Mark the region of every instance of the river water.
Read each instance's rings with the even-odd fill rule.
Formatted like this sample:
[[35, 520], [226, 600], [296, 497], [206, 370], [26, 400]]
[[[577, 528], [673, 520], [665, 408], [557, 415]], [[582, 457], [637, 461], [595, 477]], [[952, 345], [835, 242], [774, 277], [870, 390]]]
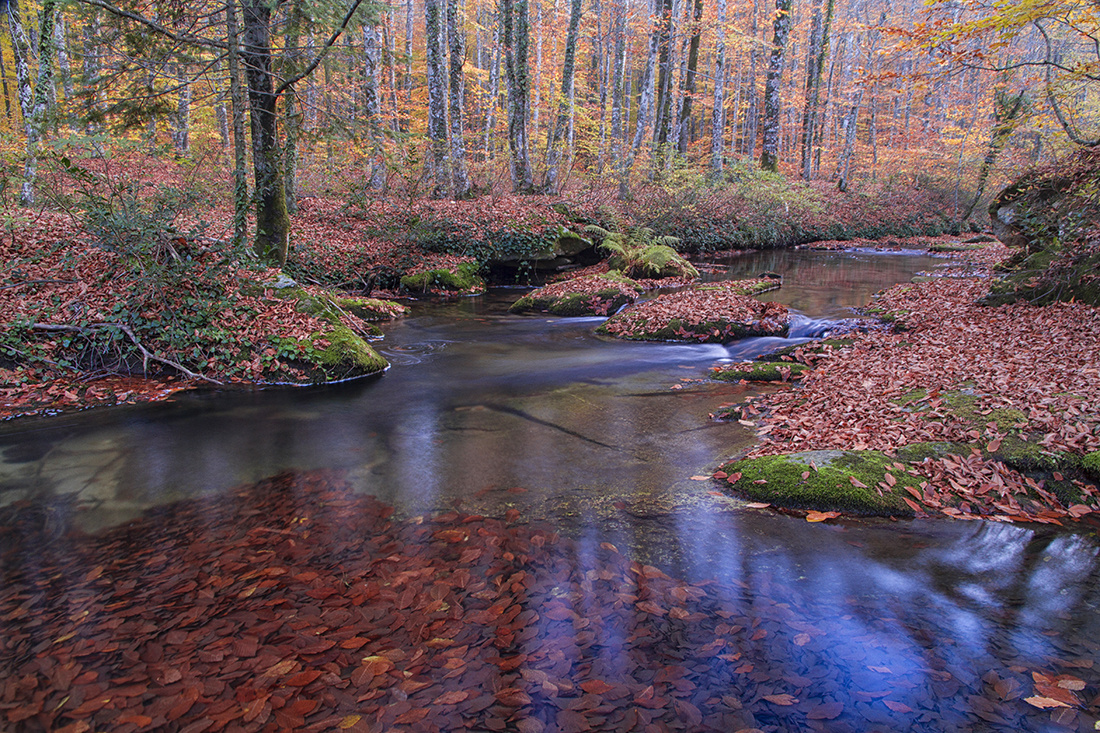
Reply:
[[[823, 707], [806, 719], [806, 709], [757, 700], [747, 721], [763, 730], [1086, 730], [1096, 719], [1100, 546], [1095, 537], [1043, 527], [938, 521], [847, 520], [823, 525], [748, 507], [697, 478], [752, 444], [752, 432], [739, 425], [712, 421], [709, 413], [769, 387], [710, 383], [707, 368], [724, 360], [739, 360], [830, 332], [881, 289], [943, 266], [945, 261], [918, 254], [781, 251], [741, 255], [722, 262], [716, 277], [749, 277], [768, 270], [784, 275], [783, 289], [761, 297], [786, 303], [795, 312], [791, 337], [713, 345], [625, 343], [594, 335], [599, 320], [511, 315], [506, 307], [524, 291], [498, 288], [476, 299], [414, 303], [412, 316], [387, 326], [379, 348], [394, 366], [383, 376], [325, 388], [184, 394], [171, 403], [107, 409], [57, 418], [16, 421], [0, 427], [0, 506], [33, 506], [62, 546], [71, 527], [96, 535], [137, 519], [154, 506], [199, 501], [285, 470], [338, 469], [357, 492], [373, 495], [406, 518], [451, 510], [498, 517], [510, 509], [555, 528], [583, 549], [611, 543], [627, 558], [691, 583], [715, 581], [743, 608], [769, 603], [756, 617], [786, 641], [782, 654], [805, 647], [805, 659], [779, 659], [779, 647], [765, 644], [744, 653], [760, 668], [781, 666], [800, 692], [823, 687], [843, 714]], [[1032, 672], [1061, 678], [1081, 707], [1042, 709], [1023, 700], [1037, 696]], [[5, 579], [27, 572], [27, 552], [1, 556]]]

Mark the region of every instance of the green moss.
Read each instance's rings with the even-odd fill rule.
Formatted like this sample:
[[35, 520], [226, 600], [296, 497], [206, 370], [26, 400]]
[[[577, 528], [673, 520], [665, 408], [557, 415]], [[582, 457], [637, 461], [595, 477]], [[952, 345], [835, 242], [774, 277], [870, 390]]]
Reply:
[[[565, 283], [537, 289], [518, 299], [508, 310], [513, 313], [518, 314], [530, 312], [548, 312], [556, 315], [570, 317], [605, 315], [616, 312], [623, 306], [634, 301], [643, 290], [636, 282], [618, 273], [613, 272], [576, 278]], [[547, 290], [551, 293], [560, 293], [563, 285], [567, 286], [575, 282], [578, 291], [547, 295]], [[593, 284], [601, 289], [592, 292]], [[599, 287], [607, 284], [611, 287]]]
[[[724, 319], [696, 324], [689, 324], [678, 318], [673, 318], [664, 327], [651, 330], [645, 329], [645, 321], [634, 320], [630, 325], [629, 333], [613, 334], [618, 338], [629, 340], [652, 341], [686, 341], [704, 343], [725, 343], [739, 339], [758, 336], [784, 336], [788, 332], [789, 324], [785, 323], [779, 328], [773, 330], [756, 326], [752, 324], [730, 322]], [[611, 335], [606, 322], [596, 329], [597, 333]]]
[[347, 380], [384, 371], [389, 366], [388, 362], [363, 339], [343, 324], [337, 324], [330, 329], [314, 333], [307, 339], [298, 340], [273, 336], [272, 341], [278, 348], [280, 359], [306, 375], [285, 371], [274, 366], [265, 373], [269, 381], [320, 384]]
[[[918, 487], [919, 479], [892, 466], [898, 460], [876, 451], [813, 451], [785, 455], [760, 457], [732, 462], [721, 468], [731, 476], [740, 475], [733, 488], [755, 500], [766, 501], [777, 506], [825, 511], [841, 511], [859, 514], [911, 516], [914, 512], [903, 502], [904, 486]], [[893, 475], [896, 485], [889, 488], [884, 480], [887, 471]]]
[[961, 252], [968, 251], [979, 250], [983, 248], [983, 244], [948, 243], [938, 243], [930, 246], [928, 251], [939, 253]]
[[432, 289], [437, 289], [465, 293], [481, 292], [485, 286], [484, 282], [477, 274], [478, 268], [476, 264], [467, 262], [459, 265], [455, 271], [444, 269], [437, 269], [429, 270], [415, 274], [403, 276], [400, 281], [401, 286], [407, 290], [412, 291], [426, 292]]
[[374, 298], [350, 297], [336, 297], [332, 300], [338, 307], [364, 320], [371, 321], [388, 320], [405, 315], [410, 311], [407, 307], [393, 301]]
[[1100, 481], [1100, 451], [1094, 451], [1084, 456], [1081, 460], [1081, 468], [1088, 477], [1095, 481]]
[[[785, 381], [795, 377], [810, 369], [810, 367], [801, 363], [773, 362], [754, 362], [756, 363], [740, 364], [721, 367], [715, 370], [712, 375], [714, 379], [734, 382], [742, 380], [751, 381]], [[788, 369], [786, 376], [779, 370], [785, 367]]]
[[792, 357], [797, 350], [801, 349], [804, 354], [818, 354], [823, 352], [826, 346], [839, 349], [855, 343], [855, 339], [839, 338], [833, 338], [785, 347], [761, 356], [756, 360], [770, 362], [783, 361], [783, 357]]

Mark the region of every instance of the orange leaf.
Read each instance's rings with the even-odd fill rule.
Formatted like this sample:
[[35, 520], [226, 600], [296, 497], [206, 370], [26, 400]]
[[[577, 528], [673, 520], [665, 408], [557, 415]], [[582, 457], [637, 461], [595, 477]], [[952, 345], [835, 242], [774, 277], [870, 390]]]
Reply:
[[782, 694], [767, 695], [763, 696], [763, 699], [767, 700], [777, 705], [784, 706], [788, 706], [793, 705], [798, 702], [798, 699], [786, 693], [780, 693]]
[[889, 700], [883, 700], [883, 703], [891, 710], [898, 713], [906, 713], [913, 712], [913, 709], [902, 703]]
[[436, 698], [433, 704], [438, 705], [453, 705], [465, 701], [470, 695], [469, 691], [457, 690], [446, 692]]
[[613, 686], [602, 680], [596, 679], [586, 680], [579, 685], [584, 691], [593, 694], [602, 695], [613, 689]]
[[319, 670], [306, 670], [288, 677], [285, 683], [290, 686], [303, 687], [309, 684], [321, 676], [322, 672]]
[[1025, 702], [1033, 706], [1042, 709], [1053, 708], [1070, 707], [1066, 703], [1046, 697], [1034, 696], [1032, 697], [1025, 698]]

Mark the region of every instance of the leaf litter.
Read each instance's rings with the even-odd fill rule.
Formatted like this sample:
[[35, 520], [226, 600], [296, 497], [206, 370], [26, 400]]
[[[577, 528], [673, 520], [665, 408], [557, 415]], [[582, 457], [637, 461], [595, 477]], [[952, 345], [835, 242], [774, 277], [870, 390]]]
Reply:
[[[813, 600], [761, 570], [752, 582], [682, 581], [659, 568], [631, 561], [608, 542], [586, 548], [543, 525], [457, 512], [398, 519], [390, 507], [355, 491], [339, 473], [288, 472], [218, 495], [162, 507], [102, 535], [46, 538], [33, 516], [8, 513], [0, 524], [0, 720], [5, 731], [165, 730], [538, 731], [810, 731], [1046, 729], [1050, 724], [1089, 727], [1096, 721], [1097, 641], [1058, 642], [1057, 657], [1012, 649], [1015, 629], [978, 651], [955, 643], [951, 620], [932, 608], [865, 609], [861, 624], [850, 625], [851, 599]], [[890, 631], [899, 623], [913, 631], [900, 646]]]

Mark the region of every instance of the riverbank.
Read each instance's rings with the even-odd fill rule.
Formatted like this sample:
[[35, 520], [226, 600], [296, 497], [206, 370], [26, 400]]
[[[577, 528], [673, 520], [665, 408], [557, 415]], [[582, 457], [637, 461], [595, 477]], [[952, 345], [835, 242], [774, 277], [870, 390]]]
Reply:
[[1038, 306], [1022, 303], [993, 307], [976, 304], [990, 290], [993, 266], [1009, 254], [999, 243], [956, 253], [960, 265], [947, 276], [897, 286], [882, 293], [864, 311], [892, 327], [852, 333], [844, 346], [805, 347], [786, 359], [812, 367], [800, 374], [796, 386], [729, 409], [734, 415], [756, 430], [760, 443], [738, 461], [724, 465], [717, 480], [756, 500], [820, 512], [845, 512], [921, 516], [933, 513], [957, 518], [1060, 523], [1078, 519], [1095, 525], [1100, 502], [1095, 465], [1100, 435], [1100, 311], [1075, 302]]
[[[382, 334], [371, 322], [400, 315], [400, 307], [363, 302], [364, 298], [460, 296], [484, 291], [487, 280], [511, 284], [537, 282], [558, 268], [592, 264], [603, 256], [583, 234], [590, 224], [621, 232], [645, 224], [661, 234], [680, 234], [682, 251], [699, 254], [727, 247], [780, 247], [834, 235], [939, 233], [950, 227], [937, 191], [885, 188], [844, 198], [828, 187], [765, 177], [717, 188], [640, 188], [632, 200], [619, 201], [610, 189], [576, 191], [567, 196], [488, 196], [463, 202], [373, 197], [362, 191], [326, 191], [303, 196], [294, 218], [290, 261], [280, 270], [257, 263], [246, 248], [228, 245], [233, 213], [214, 203], [209, 190], [183, 170], [161, 164], [147, 169], [136, 160], [144, 180], [119, 183], [103, 178], [106, 193], [73, 195], [65, 210], [4, 210], [5, 234], [0, 240], [0, 325], [0, 419], [71, 412], [102, 406], [169, 399], [183, 389], [329, 383], [383, 371], [388, 366], [370, 343]], [[89, 180], [99, 180], [101, 162], [87, 161]]]

